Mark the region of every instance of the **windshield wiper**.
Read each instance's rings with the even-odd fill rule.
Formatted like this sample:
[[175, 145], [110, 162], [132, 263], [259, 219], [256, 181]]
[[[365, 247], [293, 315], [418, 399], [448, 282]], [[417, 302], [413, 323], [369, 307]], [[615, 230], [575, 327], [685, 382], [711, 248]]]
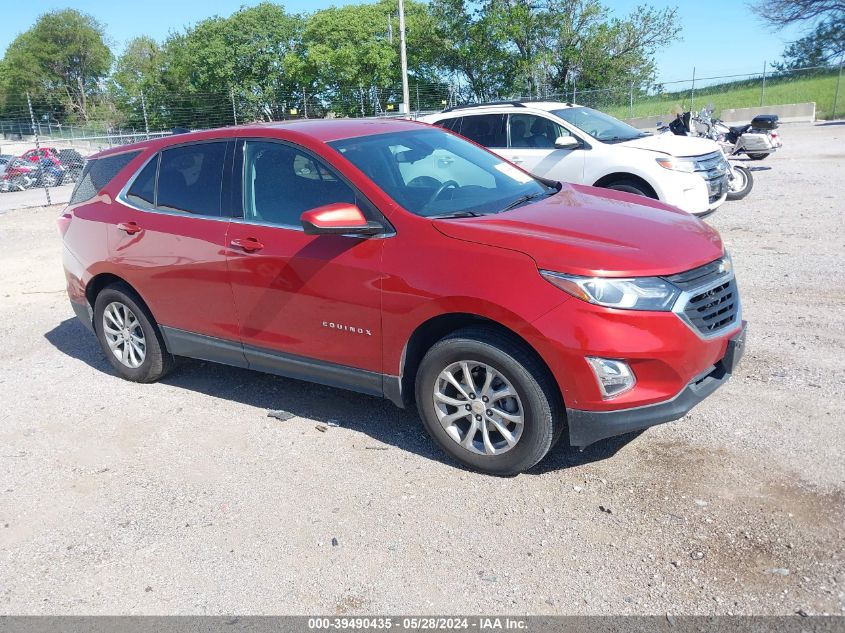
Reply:
[[603, 142], [611, 144], [629, 141], [644, 137], [649, 135], [643, 133], [637, 136], [627, 137], [615, 136], [602, 139], [598, 139]]
[[537, 198], [541, 196], [548, 196], [554, 194], [550, 192], [538, 192], [540, 193], [528, 194], [524, 195], [518, 198], [509, 204], [500, 211], [505, 212], [529, 201]]
[[480, 217], [486, 214], [479, 213], [472, 211], [455, 211], [457, 212], [452, 212], [429, 216], [425, 216], [430, 219], [446, 219], [455, 218], [476, 217]]

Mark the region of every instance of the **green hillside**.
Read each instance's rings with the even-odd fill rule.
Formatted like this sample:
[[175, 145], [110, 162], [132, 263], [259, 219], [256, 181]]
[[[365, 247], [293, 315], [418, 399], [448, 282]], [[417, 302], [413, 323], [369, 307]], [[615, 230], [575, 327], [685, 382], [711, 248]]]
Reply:
[[[674, 109], [699, 110], [710, 103], [714, 105], [717, 116], [723, 108], [760, 107], [762, 81], [757, 79], [747, 80], [697, 88], [692, 103], [689, 89], [659, 95], [634, 98], [633, 113], [630, 104], [618, 105], [605, 105], [602, 109], [619, 118], [654, 116], [672, 113]], [[820, 120], [833, 118], [834, 97], [837, 86], [837, 70], [810, 75], [767, 78], [763, 97], [763, 106], [808, 102], [816, 102], [816, 115]], [[839, 87], [839, 97], [836, 108], [836, 117], [845, 118], [845, 79]]]

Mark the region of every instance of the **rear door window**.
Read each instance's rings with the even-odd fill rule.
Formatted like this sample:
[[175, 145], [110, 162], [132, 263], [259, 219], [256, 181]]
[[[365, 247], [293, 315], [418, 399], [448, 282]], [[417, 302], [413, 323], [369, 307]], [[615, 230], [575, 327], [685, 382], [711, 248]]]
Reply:
[[186, 145], [162, 151], [159, 164], [155, 202], [157, 209], [211, 216], [221, 216], [221, 193], [226, 145], [225, 141]]
[[134, 151], [108, 156], [87, 161], [70, 199], [70, 204], [75, 204], [87, 201], [96, 196], [102, 188], [106, 186], [126, 165], [139, 155], [141, 151]]
[[453, 118], [442, 120], [434, 124], [436, 125], [455, 132], [460, 134], [461, 123], [462, 117]]
[[492, 148], [503, 148], [507, 147], [507, 138], [504, 114], [486, 114], [480, 115], [464, 116], [459, 133], [463, 136], [485, 147]]

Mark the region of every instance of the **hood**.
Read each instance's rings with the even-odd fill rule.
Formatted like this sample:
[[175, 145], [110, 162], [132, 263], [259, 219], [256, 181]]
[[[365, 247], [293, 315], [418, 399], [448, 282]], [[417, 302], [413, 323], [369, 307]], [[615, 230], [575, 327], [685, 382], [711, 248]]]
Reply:
[[720, 150], [718, 144], [711, 140], [702, 138], [680, 136], [669, 133], [661, 133], [619, 143], [618, 146], [655, 151], [678, 157], [699, 156]]
[[719, 258], [723, 253], [722, 242], [717, 232], [692, 215], [654, 200], [620, 192], [578, 185], [565, 185], [560, 192], [546, 199], [499, 214], [470, 218], [432, 220], [435, 226], [443, 234], [453, 238], [522, 252], [533, 258], [541, 269], [587, 276], [652, 276], [673, 274], [694, 268]]

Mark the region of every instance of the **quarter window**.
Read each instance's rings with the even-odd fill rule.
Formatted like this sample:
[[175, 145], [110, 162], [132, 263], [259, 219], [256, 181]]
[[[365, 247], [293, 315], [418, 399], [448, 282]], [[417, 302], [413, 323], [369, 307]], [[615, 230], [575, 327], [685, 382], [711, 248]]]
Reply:
[[300, 218], [305, 211], [331, 203], [357, 203], [354, 191], [334, 174], [325, 164], [309, 155], [285, 144], [262, 141], [246, 141], [244, 149], [244, 219], [253, 221], [291, 227], [301, 227]]
[[70, 204], [76, 204], [90, 199], [97, 195], [110, 181], [141, 152], [133, 151], [87, 161], [85, 166], [70, 199]]
[[132, 202], [141, 206], [147, 206], [152, 207], [155, 203], [155, 188], [159, 157], [157, 154], [153, 159], [149, 161], [145, 167], [135, 179], [127, 194], [127, 199]]
[[162, 151], [158, 173], [156, 205], [159, 209], [212, 216], [219, 216], [221, 212], [221, 193], [223, 169], [226, 146], [226, 142], [209, 142], [182, 146]]

